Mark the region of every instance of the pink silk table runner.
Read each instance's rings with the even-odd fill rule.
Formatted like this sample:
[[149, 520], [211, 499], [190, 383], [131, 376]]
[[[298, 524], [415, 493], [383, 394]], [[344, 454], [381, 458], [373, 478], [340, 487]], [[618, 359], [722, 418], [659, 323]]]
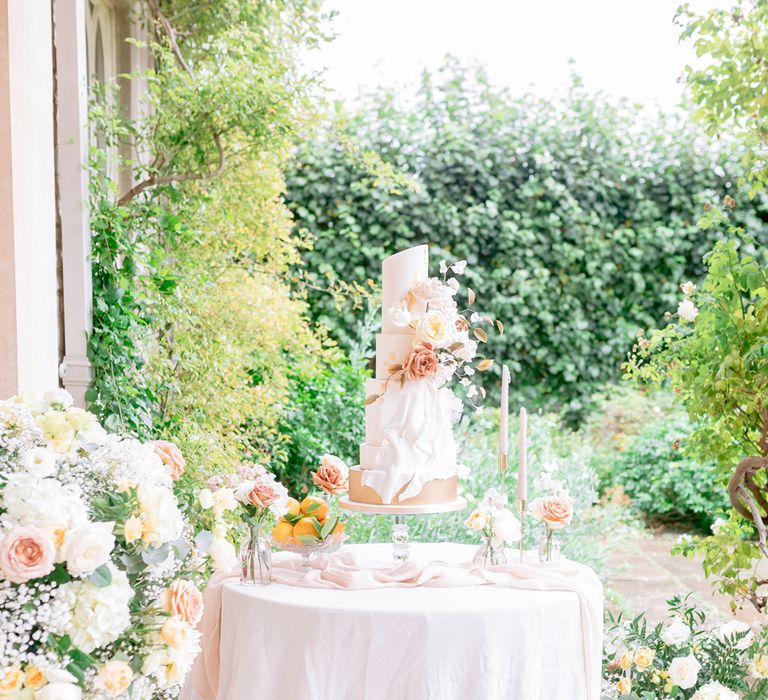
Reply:
[[[563, 559], [557, 562], [541, 564], [528, 552], [523, 564], [517, 563], [516, 553], [509, 556], [516, 563], [484, 569], [473, 569], [468, 560], [466, 564], [436, 560], [424, 565], [411, 561], [400, 564], [363, 564], [356, 553], [372, 545], [357, 545], [314, 560], [309, 570], [304, 569], [301, 560], [295, 557], [278, 560], [273, 564], [273, 581], [291, 586], [322, 589], [353, 590], [387, 588], [438, 587], [442, 588], [488, 586], [535, 591], [574, 592], [578, 598], [581, 626], [582, 649], [573, 649], [573, 654], [581, 656], [586, 680], [586, 700], [598, 700], [600, 696], [602, 649], [603, 596], [601, 583], [592, 570], [583, 565]], [[219, 687], [222, 591], [225, 584], [239, 581], [239, 571], [219, 572], [213, 576], [205, 592], [205, 612], [199, 626], [202, 637], [202, 652], [196, 661], [185, 686], [195, 692], [194, 697], [204, 700], [216, 700]], [[472, 547], [457, 545], [438, 545], [452, 547], [466, 552], [469, 560], [473, 551]]]

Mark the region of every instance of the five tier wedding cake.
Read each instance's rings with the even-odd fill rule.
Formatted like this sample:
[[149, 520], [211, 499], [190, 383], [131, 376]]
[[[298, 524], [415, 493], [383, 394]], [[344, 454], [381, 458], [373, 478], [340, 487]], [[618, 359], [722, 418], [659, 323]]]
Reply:
[[462, 469], [457, 463], [457, 449], [452, 427], [462, 414], [462, 402], [447, 385], [458, 377], [471, 404], [479, 389], [471, 382], [476, 369], [487, 369], [492, 361], [484, 360], [474, 367], [469, 364], [477, 354], [477, 341], [487, 339], [486, 333], [476, 325], [491, 320], [472, 313], [471, 321], [459, 312], [455, 298], [460, 288], [456, 275], [463, 273], [466, 262], [441, 263], [442, 278], [428, 276], [428, 246], [422, 245], [402, 251], [384, 260], [382, 266], [382, 333], [376, 336], [376, 375], [366, 386], [366, 440], [360, 447], [360, 464], [349, 471], [349, 500], [354, 503], [399, 506], [437, 506], [457, 500], [457, 475]]

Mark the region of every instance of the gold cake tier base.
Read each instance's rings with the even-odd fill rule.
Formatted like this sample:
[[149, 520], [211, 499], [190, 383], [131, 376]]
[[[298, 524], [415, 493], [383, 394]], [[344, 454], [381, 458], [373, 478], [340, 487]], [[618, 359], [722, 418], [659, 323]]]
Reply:
[[418, 495], [401, 501], [399, 497], [407, 485], [400, 490], [391, 503], [385, 504], [375, 490], [362, 484], [362, 469], [352, 467], [349, 472], [349, 494], [341, 499], [339, 503], [345, 509], [362, 512], [402, 515], [435, 513], [456, 511], [466, 507], [466, 500], [457, 495], [457, 480], [455, 476], [448, 479], [437, 479], [426, 482]]

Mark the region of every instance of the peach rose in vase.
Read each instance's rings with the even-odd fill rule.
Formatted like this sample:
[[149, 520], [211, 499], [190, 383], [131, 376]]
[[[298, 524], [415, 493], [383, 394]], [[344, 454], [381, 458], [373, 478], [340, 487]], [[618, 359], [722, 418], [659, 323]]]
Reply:
[[562, 495], [546, 495], [536, 499], [531, 503], [530, 512], [534, 519], [544, 522], [546, 529], [546, 534], [539, 544], [539, 560], [548, 562], [559, 558], [559, 543], [554, 536], [555, 531], [563, 529], [573, 521], [573, 505], [570, 499]]

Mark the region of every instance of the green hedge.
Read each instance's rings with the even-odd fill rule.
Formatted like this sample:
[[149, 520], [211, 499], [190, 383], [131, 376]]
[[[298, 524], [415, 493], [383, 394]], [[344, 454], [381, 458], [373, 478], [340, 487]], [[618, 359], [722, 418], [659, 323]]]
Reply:
[[[333, 279], [363, 283], [368, 278], [378, 279], [381, 259], [400, 248], [425, 242], [443, 250], [445, 258], [470, 260], [468, 283], [478, 291], [478, 305], [506, 323], [506, 335], [491, 342], [490, 354], [509, 363], [518, 397], [579, 416], [597, 386], [615, 378], [638, 329], [660, 323], [666, 310], [676, 307], [679, 282], [701, 276], [701, 260], [717, 233], [703, 234], [695, 225], [704, 203], [729, 192], [742, 204], [746, 200], [736, 190], [726, 156], [712, 150], [685, 116], [663, 115], [642, 119], [636, 107], [585, 94], [576, 81], [569, 92], [555, 102], [529, 96], [515, 98], [489, 87], [482, 74], [450, 64], [437, 77], [425, 77], [416, 101], [404, 106], [392, 92], [379, 91], [361, 101], [354, 112], [338, 106], [334, 115], [297, 149], [295, 164], [287, 174], [289, 208], [315, 246], [304, 254], [305, 273], [318, 287]], [[310, 289], [311, 310], [345, 346], [353, 343], [358, 310], [337, 306], [337, 300]], [[370, 152], [412, 179], [418, 188], [393, 186]], [[746, 205], [737, 215], [752, 219], [766, 214]], [[441, 254], [433, 248], [435, 268]]]

